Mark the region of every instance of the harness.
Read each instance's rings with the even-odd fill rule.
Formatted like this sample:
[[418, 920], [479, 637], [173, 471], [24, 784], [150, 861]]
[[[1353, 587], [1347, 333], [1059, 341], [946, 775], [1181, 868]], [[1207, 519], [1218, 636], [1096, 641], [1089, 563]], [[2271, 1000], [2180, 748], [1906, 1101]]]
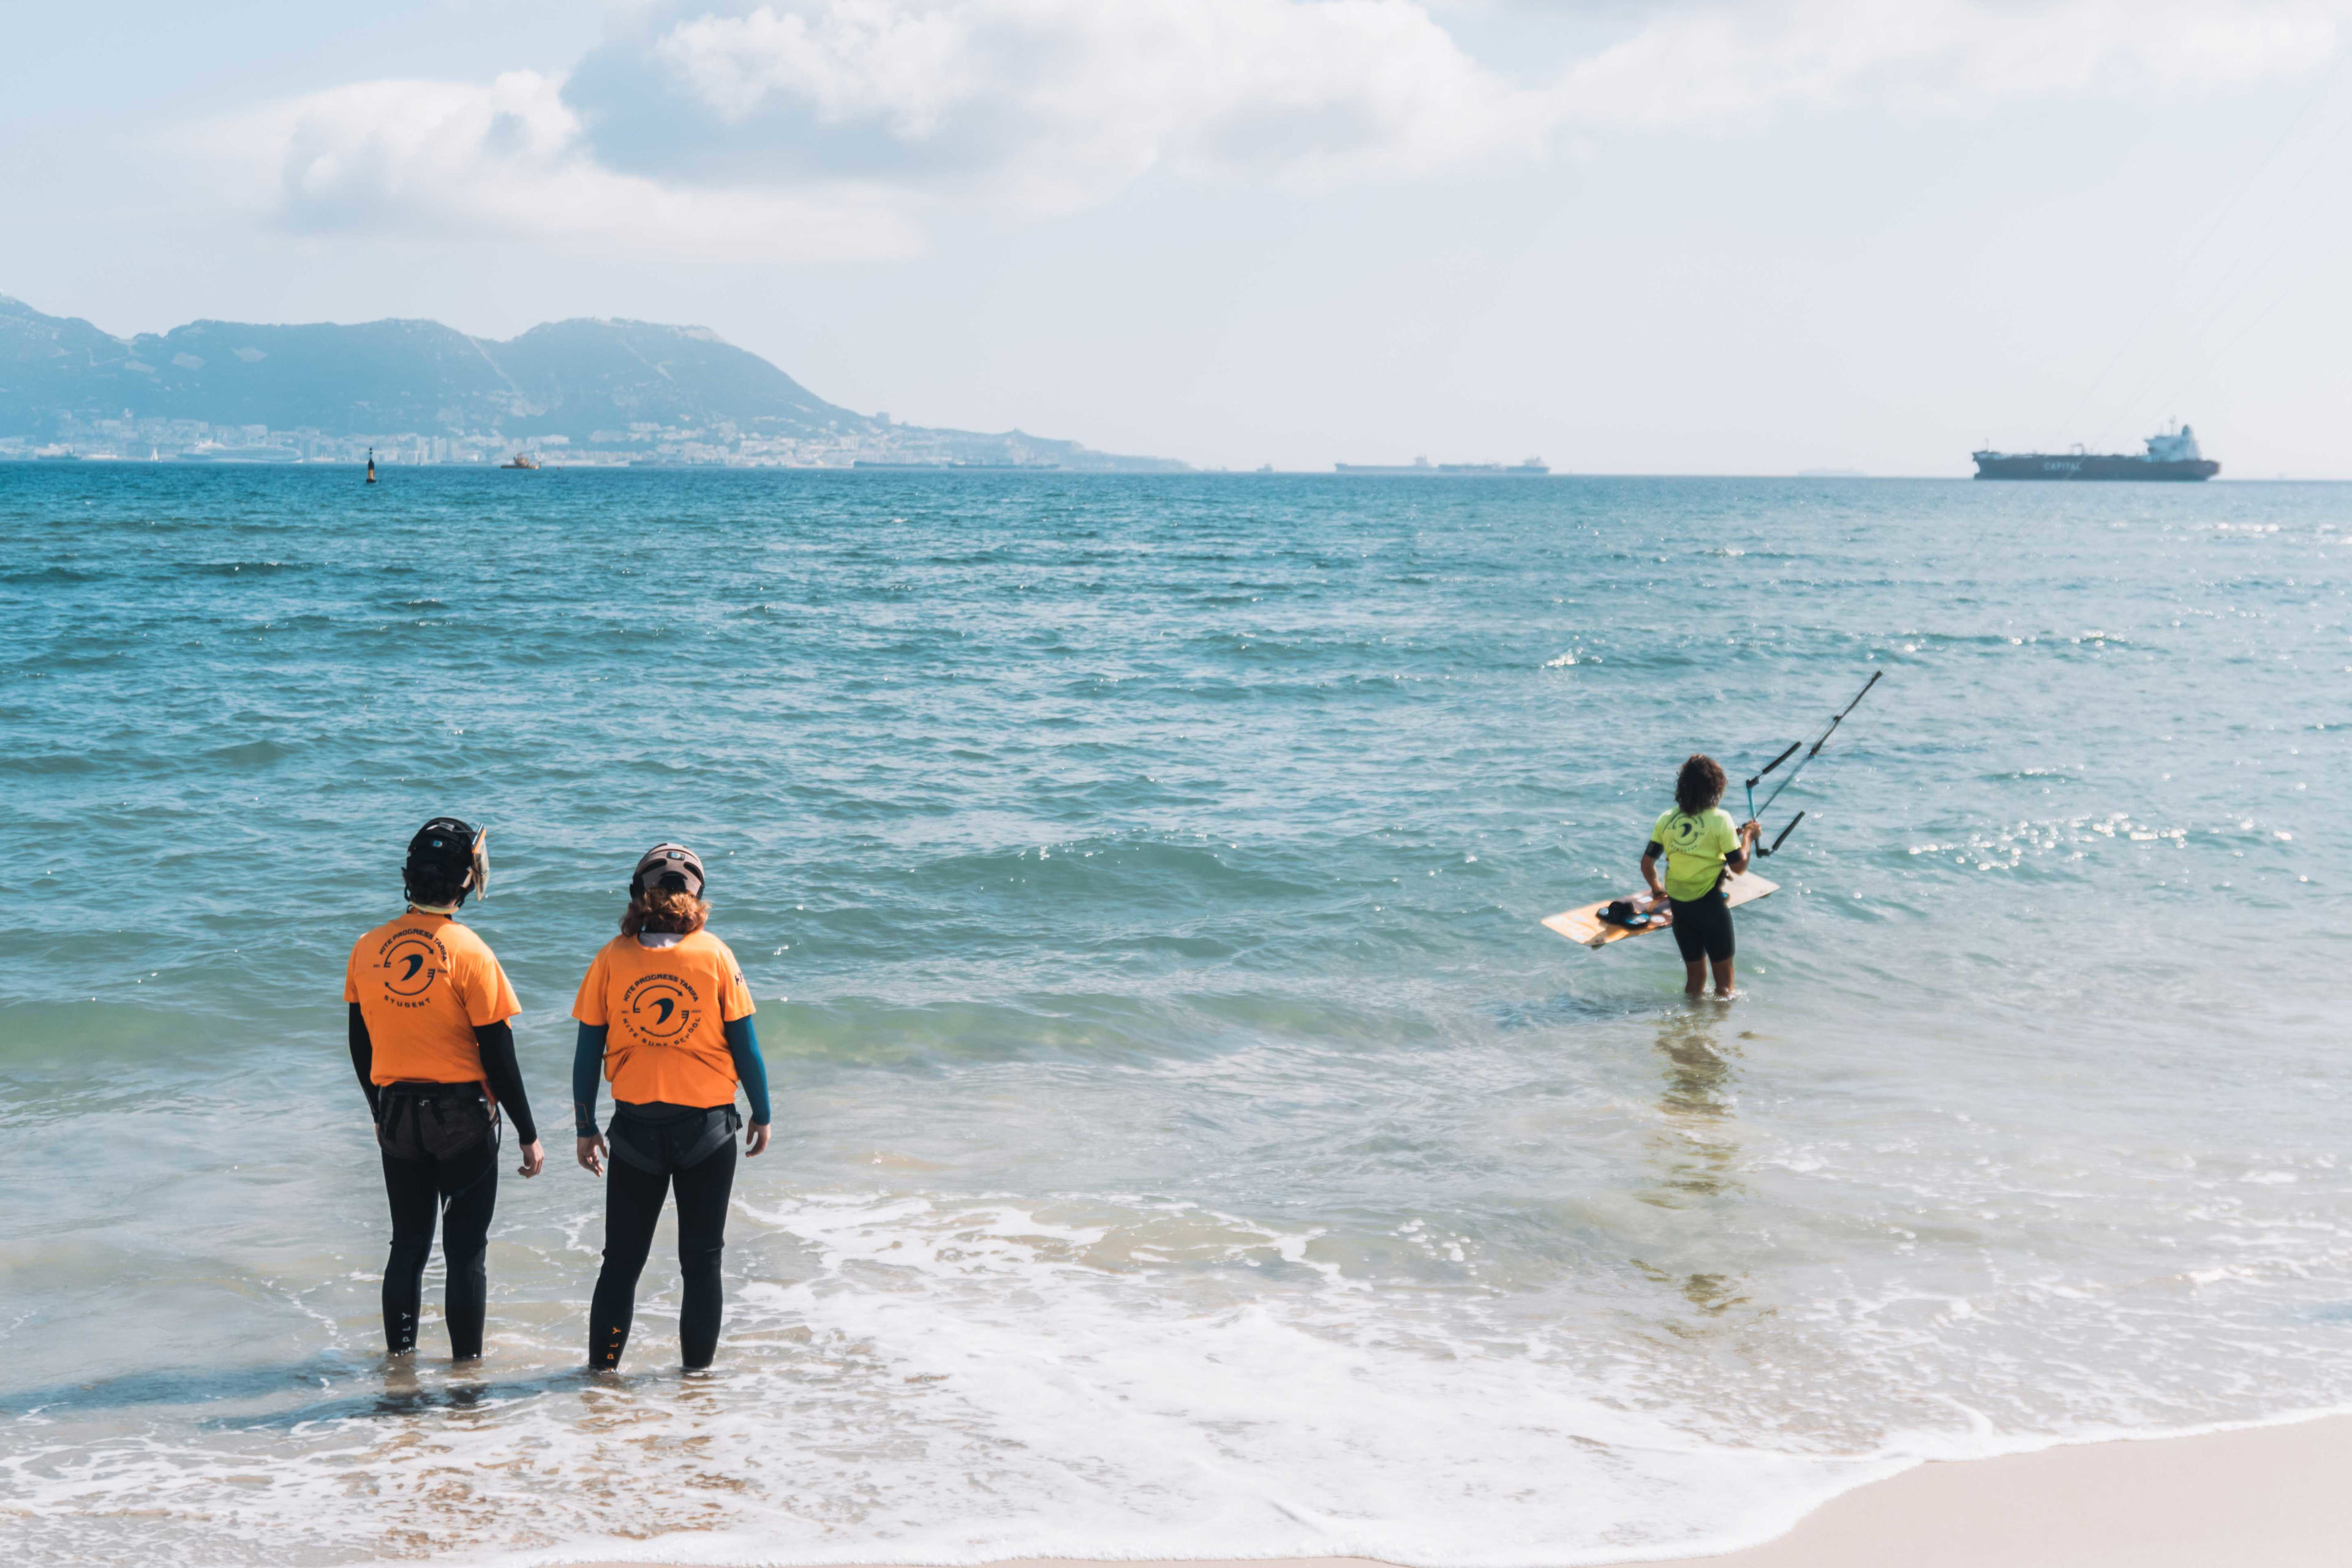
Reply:
[[478, 1082], [447, 1083], [404, 1080], [383, 1086], [379, 1092], [377, 1125], [380, 1146], [394, 1158], [448, 1160], [465, 1152], [488, 1137], [492, 1138], [494, 1151], [502, 1133], [502, 1118]]
[[742, 1126], [739, 1111], [731, 1105], [709, 1109], [679, 1108], [666, 1113], [654, 1113], [620, 1102], [608, 1127], [608, 1144], [614, 1156], [650, 1174], [662, 1174], [690, 1169], [717, 1152]]

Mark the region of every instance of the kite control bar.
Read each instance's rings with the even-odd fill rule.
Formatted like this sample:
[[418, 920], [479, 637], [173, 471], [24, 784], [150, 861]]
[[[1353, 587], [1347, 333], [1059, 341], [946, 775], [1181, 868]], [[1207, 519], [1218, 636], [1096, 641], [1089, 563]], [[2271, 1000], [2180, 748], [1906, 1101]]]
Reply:
[[[1804, 742], [1794, 742], [1746, 782], [1749, 820], [1757, 820], [1820, 752], [1842, 722], [1883, 677], [1883, 670], [1874, 671], [1857, 696], [1831, 719], [1826, 728], [1766, 798], [1760, 808], [1755, 804], [1754, 788], [1800, 751]], [[1778, 851], [1807, 813], [1801, 810], [1768, 847], [1758, 847], [1756, 854], [1766, 857]]]

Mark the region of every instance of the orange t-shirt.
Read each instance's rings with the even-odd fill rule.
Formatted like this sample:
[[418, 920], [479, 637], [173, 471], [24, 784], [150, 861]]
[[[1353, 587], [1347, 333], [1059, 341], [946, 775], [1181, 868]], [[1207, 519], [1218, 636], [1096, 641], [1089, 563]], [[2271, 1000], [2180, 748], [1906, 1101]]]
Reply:
[[490, 949], [475, 931], [447, 916], [413, 911], [365, 933], [355, 945], [347, 965], [345, 1001], [358, 1003], [373, 1046], [372, 1079], [379, 1085], [403, 1080], [454, 1083], [483, 1080], [484, 1074], [474, 1027], [510, 1019], [521, 1010], [516, 994]]
[[648, 948], [633, 936], [617, 936], [600, 950], [583, 982], [572, 1014], [583, 1025], [608, 1027], [604, 1065], [616, 1100], [638, 1104], [661, 1102], [697, 1108], [732, 1104], [739, 1083], [722, 1026], [756, 1011], [739, 964], [726, 944], [706, 930], [692, 933], [668, 948]]

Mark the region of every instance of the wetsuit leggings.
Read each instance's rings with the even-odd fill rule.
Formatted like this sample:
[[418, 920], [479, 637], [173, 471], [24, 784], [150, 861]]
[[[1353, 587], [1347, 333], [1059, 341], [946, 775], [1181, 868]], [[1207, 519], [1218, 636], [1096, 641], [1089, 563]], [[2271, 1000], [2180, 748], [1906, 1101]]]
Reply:
[[721, 1267], [726, 1216], [739, 1152], [731, 1138], [689, 1166], [651, 1172], [617, 1156], [609, 1163], [606, 1174], [608, 1207], [604, 1259], [591, 1304], [590, 1364], [600, 1369], [616, 1368], [629, 1336], [636, 1283], [647, 1259], [666, 1195], [674, 1184], [677, 1200], [679, 1259], [684, 1284], [679, 1331], [683, 1363], [689, 1371], [707, 1367], [714, 1357], [722, 1321], [723, 1287]]
[[1736, 946], [1733, 921], [1726, 895], [1718, 889], [1696, 900], [1669, 900], [1673, 917], [1670, 928], [1685, 963], [1705, 960], [1719, 963], [1732, 961]]
[[425, 1271], [429, 1259], [438, 1214], [446, 1270], [446, 1319], [455, 1359], [471, 1359], [481, 1355], [487, 1300], [486, 1247], [497, 1194], [498, 1141], [487, 1137], [449, 1157], [399, 1158], [383, 1152], [382, 1158], [394, 1234], [383, 1285], [382, 1302], [387, 1349], [395, 1353], [415, 1349]]

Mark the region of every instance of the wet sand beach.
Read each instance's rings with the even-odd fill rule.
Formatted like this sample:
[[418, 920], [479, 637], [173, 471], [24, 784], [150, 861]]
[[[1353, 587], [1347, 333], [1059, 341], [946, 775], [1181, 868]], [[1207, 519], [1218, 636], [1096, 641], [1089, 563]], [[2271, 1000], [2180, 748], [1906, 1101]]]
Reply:
[[[2238, 1563], [2269, 1568], [2318, 1568], [2343, 1563], [2352, 1542], [2352, 1416], [2178, 1437], [2068, 1445], [2021, 1455], [1926, 1464], [1837, 1498], [1770, 1542], [1729, 1553], [1667, 1562], [1661, 1568], [2206, 1568]], [[1369, 1558], [1274, 1559], [1280, 1568], [1376, 1568]], [[755, 1559], [703, 1559], [677, 1551], [665, 1562], [753, 1563]], [[1061, 1560], [1051, 1568], [1116, 1568], [1110, 1563]], [[1001, 1568], [1047, 1568], [1046, 1560], [1020, 1560]], [[1182, 1568], [1245, 1568], [1245, 1564], [1192, 1563]], [[611, 1562], [593, 1568], [642, 1568]]]
[[1716, 1568], [2206, 1568], [2232, 1563], [2289, 1568], [2343, 1563], [2352, 1539], [2352, 1416], [2180, 1437], [2068, 1445], [2028, 1454], [1924, 1465], [1836, 1499], [1771, 1543], [1701, 1561]]

